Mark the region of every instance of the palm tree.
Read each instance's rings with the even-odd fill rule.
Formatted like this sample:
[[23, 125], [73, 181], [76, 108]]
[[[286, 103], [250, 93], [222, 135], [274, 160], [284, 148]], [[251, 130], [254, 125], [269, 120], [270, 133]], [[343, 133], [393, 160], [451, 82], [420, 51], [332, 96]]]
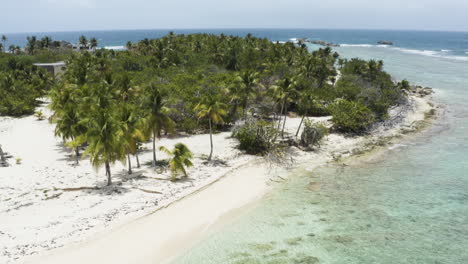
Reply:
[[239, 84], [235, 82], [232, 83], [232, 84], [228, 86], [227, 92], [227, 96], [229, 96], [230, 104], [232, 104], [232, 106], [229, 115], [229, 120], [234, 121], [236, 117], [242, 96], [242, 90]]
[[300, 131], [300, 129], [303, 123], [305, 118], [309, 112], [310, 108], [313, 106], [314, 102], [314, 97], [310, 90], [305, 90], [300, 93], [299, 100], [299, 108], [302, 112], [302, 117], [298, 128], [295, 136], [297, 137]]
[[193, 166], [193, 164], [190, 160], [193, 156], [191, 152], [186, 145], [181, 143], [177, 143], [172, 151], [169, 150], [163, 146], [160, 147], [160, 150], [165, 152], [171, 157], [169, 161], [169, 165], [171, 172], [171, 181], [175, 181], [178, 174], [181, 173], [186, 177], [188, 177], [188, 175], [185, 168]]
[[79, 45], [84, 48], [87, 49], [88, 47], [88, 42], [87, 38], [83, 35], [79, 37]]
[[255, 95], [255, 88], [257, 84], [258, 86], [258, 73], [248, 70], [237, 75], [236, 80], [241, 89], [240, 93], [241, 99], [241, 103], [243, 108], [243, 112], [244, 118], [246, 118], [247, 108], [249, 99], [253, 96]]
[[50, 107], [54, 112], [51, 118], [51, 122], [56, 124], [55, 131], [55, 136], [60, 136], [64, 142], [69, 141], [66, 145], [72, 148], [73, 152], [75, 153], [76, 165], [79, 165], [79, 146], [84, 143], [80, 137], [86, 133], [86, 126], [83, 122], [82, 114], [79, 107], [79, 101], [82, 95], [80, 89], [73, 85], [64, 85], [55, 87], [51, 91], [49, 95], [52, 100]]
[[97, 39], [93, 37], [93, 38], [90, 39], [90, 48], [94, 50], [97, 48], [98, 44], [98, 43]]
[[90, 96], [86, 105], [88, 112], [86, 120], [87, 130], [85, 137], [88, 146], [84, 154], [90, 156], [90, 160], [92, 165], [97, 168], [104, 164], [106, 172], [108, 186], [112, 184], [112, 180], [110, 164], [118, 160], [124, 163], [126, 154], [125, 148], [124, 127], [118, 116], [117, 103], [114, 97], [114, 92], [109, 84], [103, 82], [98, 85], [91, 86]]
[[11, 54], [14, 54], [16, 50], [16, 46], [14, 45], [10, 45], [8, 49]]
[[3, 48], [6, 48], [6, 41], [8, 40], [6, 36], [4, 35], [2, 35], [1, 40], [3, 42], [2, 49], [3, 51]]
[[27, 44], [26, 49], [30, 55], [34, 55], [34, 52], [37, 44], [37, 40], [36, 36], [33, 36], [29, 37], [28, 35], [27, 40]]
[[143, 141], [146, 139], [142, 131], [142, 125], [143, 123], [141, 118], [142, 112], [139, 108], [134, 102], [135, 96], [137, 89], [131, 86], [131, 81], [128, 75], [124, 74], [117, 80], [117, 86], [119, 87], [120, 97], [121, 103], [119, 108], [121, 117], [121, 120], [123, 124], [123, 133], [124, 135], [128, 166], [128, 174], [132, 174], [132, 168], [131, 163], [130, 154], [135, 154], [137, 161], [138, 167], [140, 167], [138, 157], [138, 143]]
[[212, 123], [217, 124], [223, 124], [224, 122], [223, 118], [226, 114], [226, 105], [218, 100], [215, 96], [209, 95], [204, 97], [200, 103], [195, 107], [195, 111], [198, 111], [197, 115], [199, 119], [207, 118], [209, 123], [210, 137], [210, 153], [207, 161], [211, 161], [212, 156], [213, 152], [212, 127]]
[[1, 42], [0, 45], [0, 53], [4, 51], [4, 46]]
[[340, 58], [339, 60], [338, 58], [338, 64], [340, 69], [342, 69], [346, 62], [346, 59], [344, 59]]
[[129, 40], [126, 44], [126, 48], [127, 50], [131, 50], [133, 46], [132, 42], [130, 41]]
[[41, 39], [41, 40], [43, 47], [48, 49], [50, 46], [52, 42], [52, 38], [48, 36], [46, 36]]
[[154, 168], [156, 165], [156, 138], [161, 138], [161, 133], [163, 129], [167, 132], [174, 133], [175, 123], [168, 115], [170, 110], [165, 106], [165, 99], [164, 101], [165, 94], [153, 83], [146, 87], [146, 92], [144, 105], [144, 109], [148, 109], [146, 116], [144, 119], [145, 125], [146, 135], [152, 135], [153, 143], [153, 159], [152, 164]]
[[132, 174], [132, 167], [131, 163], [130, 154], [135, 154], [137, 158], [138, 167], [139, 166], [137, 149], [138, 151], [138, 142], [144, 141], [145, 137], [141, 129], [142, 125], [141, 118], [140, 120], [136, 109], [133, 105], [124, 103], [121, 110], [121, 117], [123, 124], [123, 137], [125, 141], [125, 146], [127, 158], [128, 166], [128, 174]]
[[[276, 86], [273, 87], [274, 91], [275, 97], [282, 101], [281, 108], [280, 117], [284, 112], [284, 120], [282, 128], [282, 137], [284, 137], [284, 132], [287, 115], [287, 108], [289, 101], [291, 98], [296, 92], [296, 88], [298, 84], [298, 83], [295, 77], [292, 77], [286, 76], [279, 80], [278, 79]], [[281, 116], [280, 121], [278, 125], [278, 130], [279, 130], [281, 123]]]

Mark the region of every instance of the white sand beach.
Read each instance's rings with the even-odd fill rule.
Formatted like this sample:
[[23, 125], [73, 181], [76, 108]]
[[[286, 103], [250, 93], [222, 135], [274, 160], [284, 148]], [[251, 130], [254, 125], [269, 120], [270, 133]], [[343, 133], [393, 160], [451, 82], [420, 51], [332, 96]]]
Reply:
[[[288, 174], [288, 169], [273, 167], [258, 157], [246, 155], [236, 149], [236, 141], [230, 137], [230, 132], [224, 132], [214, 135], [214, 157], [226, 164], [205, 165], [202, 156], [209, 153], [209, 136], [205, 134], [186, 137], [163, 138], [156, 144], [171, 148], [177, 141], [185, 144], [195, 153], [194, 166], [188, 170], [189, 179], [176, 182], [160, 179], [169, 177], [169, 172], [157, 172], [143, 164], [151, 160], [151, 142], [144, 145], [147, 149], [140, 157], [142, 164], [141, 169], [134, 168], [134, 175], [127, 175], [125, 165], [116, 164], [112, 167], [114, 185], [106, 188], [104, 170], [95, 171], [87, 159], [82, 159], [76, 167], [69, 149], [65, 148], [59, 138], [54, 137], [54, 126], [47, 121], [38, 121], [32, 116], [21, 118], [0, 117], [0, 142], [3, 150], [14, 156], [9, 161], [12, 166], [0, 169], [0, 263], [165, 263], [201, 239], [215, 228], [251, 206], [273, 186]], [[339, 157], [346, 157], [369, 149], [382, 139], [402, 135], [408, 131], [416, 129], [433, 107], [426, 98], [410, 96], [410, 107], [392, 109], [390, 117], [402, 116], [375, 128], [371, 135], [350, 138], [339, 134], [330, 134], [324, 140], [319, 150], [315, 152], [305, 152], [295, 149], [295, 167], [307, 162], [309, 168], [323, 165]], [[295, 134], [301, 118], [289, 118], [286, 124], [288, 132]], [[157, 152], [159, 160], [166, 158], [162, 152]], [[312, 119], [328, 122], [329, 117]], [[21, 164], [15, 164], [15, 158], [22, 158]], [[46, 116], [50, 115], [49, 111], [43, 106]], [[102, 187], [98, 189], [91, 189], [96, 186]]]

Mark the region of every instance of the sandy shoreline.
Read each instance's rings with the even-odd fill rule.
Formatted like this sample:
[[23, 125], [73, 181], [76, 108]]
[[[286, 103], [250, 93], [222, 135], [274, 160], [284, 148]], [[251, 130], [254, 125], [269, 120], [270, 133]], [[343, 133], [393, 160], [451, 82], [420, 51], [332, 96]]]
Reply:
[[[229, 132], [220, 133], [214, 136], [215, 156], [226, 162], [227, 166], [206, 166], [200, 157], [209, 152], [208, 135], [201, 135], [160, 140], [157, 144], [170, 147], [177, 142], [183, 142], [196, 153], [195, 166], [189, 170], [190, 180], [175, 183], [153, 179], [156, 177], [165, 177], [143, 166], [136, 174], [146, 176], [138, 178], [128, 178], [121, 163], [112, 167], [118, 184], [111, 188], [72, 192], [53, 190], [51, 186], [60, 187], [103, 186], [105, 178], [103, 172], [95, 173], [86, 159], [78, 167], [70, 166], [74, 162], [67, 156], [69, 151], [60, 146], [60, 140], [53, 137], [53, 126], [44, 121], [37, 121], [32, 117], [18, 119], [0, 118], [0, 140], [4, 150], [23, 159], [23, 164], [0, 169], [2, 179], [0, 186], [2, 197], [0, 208], [0, 218], [2, 222], [0, 241], [1, 249], [0, 262], [10, 263], [18, 261], [32, 263], [80, 263], [164, 263], [195, 243], [214, 228], [236, 215], [236, 210], [241, 211], [263, 196], [277, 181], [277, 176], [287, 175], [288, 170], [271, 168], [256, 157], [243, 155], [235, 149], [236, 142], [229, 137]], [[304, 152], [297, 150], [295, 157], [298, 166], [305, 162], [311, 167], [321, 166], [340, 157], [350, 156], [370, 149], [384, 139], [397, 136], [415, 129], [432, 107], [425, 98], [410, 97], [412, 109], [408, 110], [404, 118], [391, 126], [379, 125], [371, 135], [351, 138], [336, 134], [328, 135], [318, 152]], [[287, 128], [292, 134], [297, 128], [300, 118], [292, 118], [287, 120]], [[145, 152], [140, 159], [144, 162], [150, 160], [151, 152]], [[172, 205], [146, 217], [141, 217], [170, 204]], [[36, 133], [38, 137], [30, 138], [31, 130]], [[141, 190], [162, 192], [161, 194], [149, 193]], [[47, 251], [65, 245], [62, 249]], [[164, 157], [162, 153], [158, 153], [160, 159]], [[327, 117], [316, 119], [326, 121]], [[402, 109], [394, 109], [395, 114]]]

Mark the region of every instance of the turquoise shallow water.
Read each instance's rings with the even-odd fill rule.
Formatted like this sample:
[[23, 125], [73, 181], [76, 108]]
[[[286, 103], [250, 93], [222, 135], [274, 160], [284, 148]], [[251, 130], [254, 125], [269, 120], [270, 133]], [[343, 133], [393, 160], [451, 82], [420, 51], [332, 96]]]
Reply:
[[355, 166], [332, 165], [312, 171], [305, 169], [295, 171], [291, 179], [262, 200], [255, 209], [206, 239], [177, 259], [174, 263], [389, 263], [468, 263], [468, 62], [434, 57], [375, 47], [342, 47], [337, 50], [344, 56], [383, 59], [386, 63], [386, 70], [399, 79], [405, 78], [415, 83], [434, 87], [437, 92], [435, 99], [446, 105], [442, 118], [427, 131], [398, 145], [387, 152], [381, 161]]

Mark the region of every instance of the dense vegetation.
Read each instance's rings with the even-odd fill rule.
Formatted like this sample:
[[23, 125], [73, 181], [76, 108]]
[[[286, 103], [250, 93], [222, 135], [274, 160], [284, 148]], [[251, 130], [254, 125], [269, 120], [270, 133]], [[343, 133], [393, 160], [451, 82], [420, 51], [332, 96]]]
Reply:
[[[195, 133], [202, 131], [210, 131], [211, 152], [206, 159], [211, 160], [213, 153], [211, 134], [218, 130], [234, 125], [237, 121], [255, 118], [263, 121], [248, 122], [235, 130], [234, 136], [240, 140], [240, 147], [251, 153], [264, 153], [277, 138], [285, 137], [284, 129], [289, 111], [304, 116], [332, 115], [335, 129], [343, 132], [362, 133], [374, 122], [385, 119], [388, 108], [403, 100], [402, 92], [407, 86], [406, 82], [395, 84], [383, 69], [383, 62], [342, 59], [329, 48], [309, 52], [305, 44], [275, 43], [248, 35], [244, 38], [234, 36], [201, 34], [177, 35], [171, 33], [160, 39], [146, 39], [137, 43], [127, 43], [127, 50], [118, 52], [105, 50], [74, 52], [67, 55], [67, 70], [59, 82], [55, 84], [50, 94], [54, 114], [51, 119], [56, 125], [56, 134], [64, 139], [75, 151], [78, 158], [80, 145], [87, 143], [85, 154], [90, 156], [94, 166], [105, 165], [110, 184], [111, 178], [110, 163], [127, 160], [131, 174], [130, 155], [137, 155], [140, 143], [153, 138], [153, 165], [157, 165], [156, 148], [157, 139], [168, 133]], [[31, 55], [54, 51], [33, 46], [26, 49]], [[308, 132], [319, 129], [307, 122]], [[21, 82], [21, 77], [14, 76], [15, 81]], [[83, 44], [90, 43], [85, 39], [79, 39]], [[30, 96], [37, 97], [43, 94], [38, 93]], [[326, 132], [321, 129], [319, 137]], [[259, 141], [259, 132], [264, 138]], [[316, 144], [314, 135], [312, 145]]]
[[44, 96], [49, 88], [52, 82], [50, 75], [45, 71], [33, 66], [31, 58], [15, 56], [9, 56], [0, 54], [0, 115], [18, 116], [28, 114], [32, 114], [38, 103], [37, 98]]

